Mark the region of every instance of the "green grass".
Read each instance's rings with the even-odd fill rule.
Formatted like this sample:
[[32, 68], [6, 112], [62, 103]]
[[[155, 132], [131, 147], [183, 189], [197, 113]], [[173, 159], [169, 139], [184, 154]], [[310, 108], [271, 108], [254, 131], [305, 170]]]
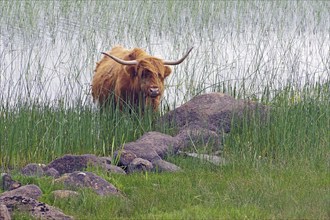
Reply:
[[[31, 161], [46, 163], [64, 154], [80, 154], [89, 153], [107, 155], [112, 155], [113, 151], [126, 142], [134, 141], [147, 131], [154, 130], [156, 127], [153, 122], [154, 115], [148, 114], [143, 116], [139, 113], [128, 113], [128, 111], [121, 112], [117, 110], [111, 110], [102, 112], [84, 107], [78, 107], [66, 109], [62, 107], [53, 107], [49, 105], [24, 105], [13, 111], [5, 109], [0, 117], [1, 122], [0, 144], [1, 156], [0, 167], [21, 166]], [[158, 126], [159, 131], [165, 129]]]
[[[0, 1], [0, 171], [12, 171], [13, 178], [25, 184], [36, 183], [43, 191], [42, 201], [59, 208], [78, 219], [232, 219], [327, 219], [330, 215], [329, 168], [330, 144], [329, 25], [329, 1], [266, 1], [257, 3], [252, 1], [142, 1], [71, 1]], [[153, 123], [155, 115], [123, 112], [112, 110], [101, 112], [92, 106], [90, 91], [90, 84], [96, 61], [100, 59], [100, 52], [107, 50], [115, 44], [121, 44], [127, 47], [142, 47], [152, 54], [168, 59], [176, 59], [193, 45], [195, 49], [182, 64], [173, 68], [173, 74], [167, 79], [161, 114], [175, 108], [196, 95], [213, 91], [225, 92], [235, 97], [261, 102], [271, 108], [271, 113], [263, 120], [257, 115], [250, 120], [233, 121], [232, 132], [223, 137], [224, 156], [228, 164], [218, 167], [196, 159], [174, 156], [166, 159], [183, 168], [184, 172], [135, 174], [126, 176], [96, 172], [120, 189], [127, 199], [99, 197], [89, 190], [80, 190], [81, 195], [76, 198], [57, 200], [51, 195], [51, 191], [62, 188], [49, 177], [38, 178], [21, 176], [17, 171], [28, 163], [47, 163], [67, 153], [76, 154], [92, 153], [101, 156], [109, 156], [123, 144], [135, 140], [148, 131], [155, 130], [174, 135], [175, 128]], [[30, 219], [25, 215], [15, 213], [16, 219]], [[212, 151], [203, 145], [199, 150]]]
[[[55, 184], [51, 178], [47, 177], [40, 178], [24, 177], [15, 172], [13, 177], [24, 184], [33, 183], [41, 187], [43, 194], [40, 200], [54, 206], [58, 207], [66, 213], [80, 219], [125, 219], [129, 218], [140, 219], [222, 219], [261, 218], [274, 219], [283, 218], [324, 219], [329, 217], [330, 190], [329, 169], [329, 160], [330, 150], [329, 145], [330, 113], [328, 85], [302, 91], [299, 95], [284, 91], [277, 94], [278, 98], [268, 104], [272, 108], [271, 113], [265, 120], [261, 120], [257, 115], [252, 120], [232, 121], [236, 124], [229, 135], [224, 136], [224, 157], [228, 160], [227, 164], [219, 167], [198, 159], [179, 156], [170, 156], [167, 160], [183, 168], [183, 172], [175, 173], [140, 173], [129, 175], [108, 174], [99, 170], [93, 171], [112, 183], [124, 194], [125, 198], [111, 197], [99, 197], [89, 190], [80, 190], [81, 195], [76, 198], [57, 200], [51, 195], [52, 191], [63, 187]], [[70, 132], [77, 129], [68, 130], [66, 138], [70, 139]], [[75, 153], [83, 149], [77, 148], [69, 151]], [[68, 114], [61, 114], [62, 119], [66, 118]], [[21, 158], [13, 153], [12, 158]], [[78, 133], [73, 132], [71, 137], [75, 137]], [[102, 152], [96, 151], [97, 154], [104, 155]], [[87, 146], [83, 151], [89, 152]], [[123, 130], [125, 126], [117, 128]], [[26, 150], [26, 155], [31, 151]], [[44, 161], [51, 157], [47, 156]]]
[[143, 174], [135, 174], [127, 176], [102, 174], [105, 178], [116, 185], [125, 195], [128, 199], [118, 198], [109, 198], [99, 197], [95, 198], [95, 194], [87, 190], [82, 190], [80, 197], [61, 200], [56, 200], [50, 195], [50, 191], [57, 188], [49, 178], [37, 179], [29, 179], [26, 183], [31, 182], [39, 185], [43, 189], [44, 195], [41, 200], [62, 209], [66, 213], [74, 216], [79, 219], [107, 219], [112, 218], [125, 219], [129, 218], [146, 219], [185, 219], [189, 218], [198, 219], [223, 219], [232, 218], [236, 219], [247, 218], [291, 218], [320, 219], [328, 217], [329, 210], [328, 206], [330, 198], [328, 173], [326, 169], [316, 169], [306, 164], [289, 165], [284, 167], [276, 164], [262, 163], [258, 167], [246, 164], [245, 162], [232, 164], [221, 167], [214, 167], [194, 159], [180, 158], [174, 158], [170, 160], [185, 169], [183, 173], [167, 173], [157, 174], [153, 173]]

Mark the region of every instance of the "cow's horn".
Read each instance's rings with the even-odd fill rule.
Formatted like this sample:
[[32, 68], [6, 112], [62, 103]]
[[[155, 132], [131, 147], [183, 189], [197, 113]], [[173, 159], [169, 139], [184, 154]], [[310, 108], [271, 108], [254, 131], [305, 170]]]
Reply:
[[177, 65], [184, 61], [186, 57], [187, 57], [193, 48], [192, 46], [185, 55], [180, 59], [176, 61], [171, 61], [165, 60], [163, 61], [164, 65]]
[[115, 61], [121, 64], [126, 65], [135, 65], [139, 63], [135, 60], [129, 60], [131, 61], [123, 60], [121, 59], [111, 55], [104, 52], [100, 52], [103, 54], [111, 58]]

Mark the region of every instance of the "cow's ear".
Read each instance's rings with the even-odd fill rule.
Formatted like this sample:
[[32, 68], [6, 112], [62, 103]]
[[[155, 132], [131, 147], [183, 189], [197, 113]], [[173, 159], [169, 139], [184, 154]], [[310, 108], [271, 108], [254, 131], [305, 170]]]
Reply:
[[171, 73], [172, 71], [170, 67], [169, 66], [165, 66], [164, 77], [164, 78], [168, 77]]
[[136, 77], [137, 76], [137, 72], [136, 67], [135, 65], [127, 65], [129, 66], [125, 66], [125, 69], [128, 74], [132, 77]]

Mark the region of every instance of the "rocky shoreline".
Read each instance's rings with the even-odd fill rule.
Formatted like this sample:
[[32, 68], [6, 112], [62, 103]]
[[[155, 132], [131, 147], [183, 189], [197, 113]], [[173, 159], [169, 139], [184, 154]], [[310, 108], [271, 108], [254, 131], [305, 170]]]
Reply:
[[[78, 195], [74, 189], [85, 187], [91, 188], [98, 196], [123, 196], [123, 194], [110, 183], [104, 179], [91, 172], [86, 172], [86, 168], [91, 167], [100, 168], [107, 172], [126, 175], [135, 172], [183, 172], [181, 168], [164, 160], [169, 155], [181, 154], [206, 160], [216, 165], [224, 164], [225, 160], [222, 156], [222, 137], [225, 133], [229, 133], [234, 119], [248, 118], [256, 116], [263, 118], [267, 116], [268, 108], [255, 102], [235, 99], [222, 93], [211, 93], [197, 96], [188, 102], [163, 116], [156, 122], [160, 124], [166, 123], [178, 129], [177, 135], [173, 136], [154, 131], [146, 133], [136, 141], [124, 144], [114, 153], [113, 157], [100, 157], [91, 154], [79, 155], [65, 155], [52, 161], [48, 165], [32, 163], [27, 165], [21, 169], [22, 175], [31, 176], [51, 176], [56, 182], [64, 185], [66, 189], [54, 191], [54, 196], [61, 198]], [[38, 201], [42, 193], [39, 187], [35, 185], [22, 185], [11, 178], [10, 174], [2, 173], [2, 187], [5, 192], [0, 195], [0, 219], [11, 220], [11, 213], [15, 210], [27, 212], [36, 219], [73, 219], [73, 217], [66, 215], [56, 208]], [[214, 155], [201, 155], [184, 151], [192, 144], [201, 146], [210, 145], [217, 151]]]

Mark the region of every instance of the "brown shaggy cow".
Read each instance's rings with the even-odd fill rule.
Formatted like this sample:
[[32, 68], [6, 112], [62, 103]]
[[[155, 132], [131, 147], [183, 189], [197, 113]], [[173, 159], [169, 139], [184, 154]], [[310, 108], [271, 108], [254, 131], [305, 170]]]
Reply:
[[176, 61], [168, 61], [157, 58], [150, 55], [140, 48], [135, 48], [131, 50], [126, 49], [120, 46], [118, 46], [107, 52], [102, 54], [106, 55], [98, 62], [97, 62], [92, 83], [92, 91], [93, 101], [103, 107], [107, 103], [111, 102], [111, 95], [114, 95], [114, 104], [118, 104], [121, 110], [124, 102], [136, 109], [142, 106], [142, 111], [146, 105], [151, 106], [153, 110], [157, 110], [160, 103], [161, 97], [164, 91], [164, 79], [171, 74], [171, 69], [168, 65], [176, 65], [181, 63], [188, 55], [192, 49], [192, 48], [180, 59]]

